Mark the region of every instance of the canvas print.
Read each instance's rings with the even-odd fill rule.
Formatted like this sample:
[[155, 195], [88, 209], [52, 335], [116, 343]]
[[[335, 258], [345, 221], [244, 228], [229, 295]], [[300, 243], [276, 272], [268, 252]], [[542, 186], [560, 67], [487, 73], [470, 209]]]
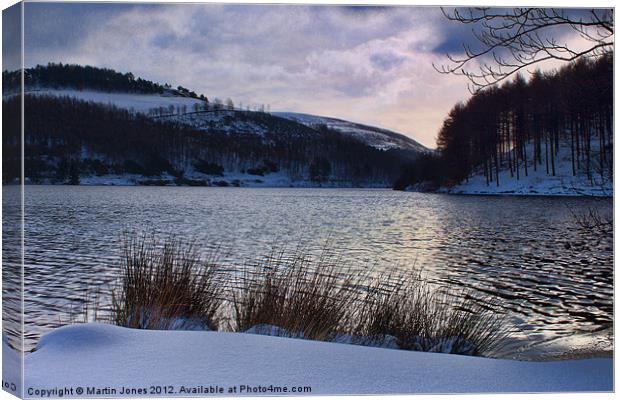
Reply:
[[96, 2], [21, 2], [6, 8], [2, 15], [2, 387], [20, 398], [274, 396], [576, 392], [613, 392], [613, 278], [614, 8], [444, 7], [432, 6]]

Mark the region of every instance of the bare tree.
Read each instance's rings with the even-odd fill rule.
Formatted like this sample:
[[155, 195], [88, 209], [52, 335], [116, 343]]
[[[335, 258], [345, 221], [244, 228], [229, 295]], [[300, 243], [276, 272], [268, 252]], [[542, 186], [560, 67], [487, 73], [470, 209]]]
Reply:
[[594, 238], [596, 238], [599, 243], [603, 240], [613, 240], [613, 229], [614, 225], [613, 216], [613, 212], [601, 213], [598, 208], [591, 207], [585, 212], [577, 212], [571, 209], [570, 210], [574, 220], [580, 229]]
[[[449, 65], [433, 66], [441, 73], [466, 76], [470, 81], [470, 91], [474, 92], [493, 85], [519, 71], [546, 60], [572, 61], [582, 57], [594, 57], [613, 50], [614, 42], [614, 18], [613, 9], [588, 9], [523, 8], [503, 9], [479, 8], [455, 9], [449, 13], [442, 8], [442, 12], [449, 20], [472, 25], [472, 31], [479, 44], [476, 48], [464, 43], [462, 47], [463, 53], [456, 55], [446, 54], [450, 61]], [[557, 38], [570, 31], [584, 39], [584, 47], [571, 45]]]
[[234, 110], [234, 103], [232, 99], [231, 98], [227, 98], [226, 101], [226, 108], [229, 110]]

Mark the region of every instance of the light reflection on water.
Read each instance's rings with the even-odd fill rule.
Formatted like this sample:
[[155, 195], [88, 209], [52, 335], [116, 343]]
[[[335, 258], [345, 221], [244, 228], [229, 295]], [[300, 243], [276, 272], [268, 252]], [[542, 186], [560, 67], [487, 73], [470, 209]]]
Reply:
[[[26, 348], [33, 347], [41, 334], [70, 320], [71, 310], [79, 308], [87, 294], [114, 282], [120, 233], [126, 228], [153, 230], [162, 234], [174, 232], [178, 237], [195, 239], [205, 250], [218, 245], [228, 250], [228, 262], [239, 263], [268, 253], [274, 244], [288, 243], [291, 248], [301, 243], [312, 249], [322, 248], [327, 240], [352, 264], [375, 269], [377, 273], [393, 267], [405, 272], [415, 265], [423, 268], [426, 276], [437, 284], [474, 288], [481, 293], [501, 297], [504, 309], [522, 329], [521, 339], [531, 342], [553, 340], [581, 333], [610, 330], [612, 325], [613, 265], [613, 241], [590, 238], [575, 225], [571, 212], [585, 212], [591, 206], [606, 212], [612, 212], [612, 201], [582, 198], [502, 197], [477, 197], [396, 192], [388, 190], [338, 189], [255, 189], [221, 188], [27, 186], [26, 190], [25, 277], [25, 324]], [[7, 288], [15, 287], [20, 264], [11, 258], [11, 249], [18, 245], [16, 227], [9, 219], [18, 205], [18, 186], [4, 189], [3, 254], [6, 310], [14, 312], [19, 303]], [[5, 331], [16, 334], [19, 321], [5, 313]], [[109, 299], [104, 296], [98, 300], [105, 304]]]

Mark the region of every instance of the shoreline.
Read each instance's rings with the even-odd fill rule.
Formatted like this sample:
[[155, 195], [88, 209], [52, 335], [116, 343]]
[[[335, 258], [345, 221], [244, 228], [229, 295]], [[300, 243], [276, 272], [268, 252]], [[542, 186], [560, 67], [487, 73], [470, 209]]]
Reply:
[[[515, 192], [454, 192], [440, 189], [432, 191], [423, 191], [407, 189], [401, 190], [396, 190], [389, 186], [363, 186], [349, 185], [335, 186], [327, 184], [325, 185], [294, 184], [280, 185], [241, 185], [237, 186], [231, 184], [226, 186], [210, 185], [189, 185], [185, 184], [179, 185], [171, 183], [163, 185], [159, 185], [132, 183], [124, 183], [122, 184], [113, 182], [105, 183], [90, 183], [73, 185], [62, 183], [31, 183], [27, 182], [23, 186], [64, 186], [87, 187], [148, 187], [187, 188], [191, 187], [208, 188], [257, 189], [349, 189], [382, 190], [409, 193], [417, 193], [438, 195], [492, 197], [529, 197], [552, 198], [583, 198], [614, 199], [614, 194], [605, 194], [601, 195], [597, 194], [561, 193], [537, 193]], [[21, 186], [20, 183], [6, 183], [2, 186]]]
[[[267, 329], [261, 326], [255, 326], [244, 332], [190, 329], [139, 329], [119, 326], [109, 322], [98, 321], [94, 322], [74, 322], [52, 328], [38, 337], [35, 346], [29, 350], [22, 351], [26, 355], [35, 353], [39, 347], [39, 342], [47, 335], [59, 329], [75, 326], [91, 325], [92, 324], [110, 326], [125, 329], [144, 331], [169, 332], [202, 332], [264, 336], [315, 342], [339, 344], [370, 348], [380, 348], [408, 352], [422, 353], [445, 354], [449, 353], [404, 349], [393, 345], [390, 339], [386, 339], [384, 343], [379, 342], [365, 341], [361, 338], [351, 337], [346, 341], [337, 336], [332, 340], [321, 340], [276, 334], [279, 332], [286, 333], [284, 329], [274, 326]], [[611, 348], [584, 345], [575, 347], [568, 346], [544, 353], [539, 353], [542, 349], [552, 347], [555, 343], [570, 342], [574, 336], [566, 336], [532, 345], [528, 350], [510, 350], [491, 355], [478, 355], [474, 356], [462, 354], [453, 354], [471, 357], [512, 361], [534, 361], [538, 362], [580, 360], [595, 358], [614, 358], [613, 344]], [[14, 351], [19, 351], [10, 344], [7, 332], [3, 332], [3, 343]], [[522, 339], [512, 343], [507, 342], [507, 348], [526, 341]], [[608, 341], [613, 343], [613, 334], [609, 334]]]
[[[571, 341], [572, 336], [566, 336], [533, 345], [530, 349], [501, 352], [489, 356], [481, 355], [474, 356], [461, 354], [452, 354], [462, 356], [496, 360], [534, 362], [544, 362], [581, 360], [601, 358], [605, 359], [614, 358], [613, 344], [611, 348], [597, 348], [597, 346], [567, 347], [541, 353], [542, 349], [551, 347], [557, 342]], [[25, 356], [36, 353], [40, 347], [39, 343], [46, 336], [60, 329], [64, 329], [76, 326], [101, 325], [124, 329], [141, 331], [166, 332], [200, 332], [214, 334], [253, 335], [314, 342], [338, 344], [366, 348], [378, 348], [403, 352], [438, 354], [451, 354], [440, 352], [412, 350], [386, 345], [391, 341], [387, 340], [382, 346], [379, 342], [370, 345], [359, 338], [353, 338], [349, 341], [337, 340], [319, 340], [300, 337], [272, 334], [259, 326], [251, 328], [244, 332], [208, 330], [176, 329], [140, 329], [117, 326], [112, 323], [102, 322], [75, 322], [53, 328], [39, 336], [35, 345], [32, 349], [22, 351]], [[13, 352], [20, 352], [11, 345], [7, 332], [3, 332], [3, 345]], [[287, 332], [281, 328], [273, 327], [271, 332]], [[507, 347], [517, 344], [524, 340], [507, 343]], [[613, 334], [608, 339], [613, 343]]]

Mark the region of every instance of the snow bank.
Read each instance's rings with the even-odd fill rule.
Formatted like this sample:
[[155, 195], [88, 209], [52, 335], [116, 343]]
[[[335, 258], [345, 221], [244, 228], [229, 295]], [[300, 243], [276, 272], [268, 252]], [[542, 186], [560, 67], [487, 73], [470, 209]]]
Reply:
[[[26, 379], [25, 384], [26, 395], [37, 390], [64, 387], [90, 387], [115, 389], [116, 393], [100, 393], [119, 396], [123, 387], [145, 388], [146, 392], [135, 395], [152, 396], [150, 386], [172, 385], [168, 394], [176, 396], [198, 394], [181, 392], [181, 388], [222, 387], [225, 394], [230, 387], [237, 387], [237, 396], [241, 385], [253, 387], [287, 387], [290, 394], [293, 387], [310, 386], [312, 394], [433, 393], [584, 391], [611, 391], [613, 387], [613, 360], [609, 358], [545, 362], [528, 362], [398, 350], [238, 333], [180, 331], [154, 331], [136, 330], [101, 324], [81, 324], [59, 328], [43, 336], [34, 352], [25, 356]], [[257, 394], [273, 395], [279, 392], [264, 391]], [[3, 378], [12, 372], [4, 368]]]
[[[601, 182], [599, 177], [593, 171], [594, 179], [593, 185], [588, 179], [584, 170], [578, 171], [575, 177], [572, 173], [572, 164], [569, 144], [563, 143], [560, 147], [555, 167], [556, 172], [555, 176], [547, 174], [545, 163], [536, 166], [538, 170], [534, 171], [532, 157], [530, 156], [528, 162], [528, 176], [525, 176], [524, 166], [520, 166], [520, 178], [516, 179], [516, 172], [512, 178], [507, 167], [499, 172], [499, 187], [495, 179], [487, 185], [484, 173], [472, 175], [469, 179], [451, 188], [441, 188], [438, 192], [458, 194], [483, 194], [506, 195], [543, 195], [566, 196], [584, 195], [591, 196], [613, 196], [613, 182]], [[534, 154], [533, 144], [530, 143], [527, 148], [527, 154]], [[592, 148], [596, 149], [600, 145], [595, 138], [592, 142]]]

